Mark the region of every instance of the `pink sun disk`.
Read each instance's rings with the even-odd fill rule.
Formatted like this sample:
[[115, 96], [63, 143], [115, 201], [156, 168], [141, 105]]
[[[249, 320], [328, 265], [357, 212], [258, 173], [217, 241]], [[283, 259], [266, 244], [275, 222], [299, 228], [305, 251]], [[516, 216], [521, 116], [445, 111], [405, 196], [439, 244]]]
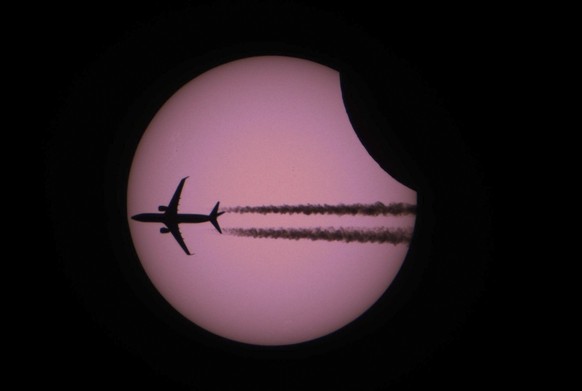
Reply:
[[[218, 200], [222, 206], [248, 205], [382, 203], [401, 202], [416, 204], [416, 193], [390, 177], [369, 155], [355, 134], [343, 104], [338, 71], [313, 62], [289, 57], [263, 56], [239, 60], [215, 68], [192, 80], [175, 93], [156, 114], [143, 135], [133, 160], [128, 187], [128, 215], [157, 211], [158, 205], [167, 205], [181, 178], [188, 176], [179, 205], [179, 212], [208, 214]], [[258, 239], [221, 235], [209, 224], [182, 224], [180, 230], [193, 256], [186, 256], [171, 235], [160, 235], [161, 224], [148, 224], [129, 220], [131, 233], [138, 256], [150, 280], [163, 297], [181, 314], [199, 326], [222, 337], [249, 344], [282, 345], [304, 342], [329, 334], [363, 314], [386, 290], [402, 265], [408, 250], [407, 245], [328, 242], [304, 240]], [[218, 219], [221, 227], [414, 227], [414, 216], [399, 217], [268, 215], [226, 213]]]

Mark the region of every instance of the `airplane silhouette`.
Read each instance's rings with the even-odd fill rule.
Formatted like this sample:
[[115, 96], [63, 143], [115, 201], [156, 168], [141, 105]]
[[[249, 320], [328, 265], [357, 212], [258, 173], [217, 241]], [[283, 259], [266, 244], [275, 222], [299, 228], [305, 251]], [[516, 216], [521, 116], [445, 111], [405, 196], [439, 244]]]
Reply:
[[192, 255], [189, 251], [183, 239], [179, 229], [179, 224], [186, 223], [196, 223], [211, 222], [221, 235], [222, 232], [216, 218], [225, 212], [218, 212], [219, 204], [218, 201], [209, 215], [193, 214], [178, 214], [178, 206], [182, 190], [185, 182], [188, 177], [184, 177], [180, 182], [168, 206], [159, 205], [158, 211], [165, 213], [145, 213], [132, 216], [131, 218], [136, 221], [152, 223], [163, 223], [165, 227], [160, 228], [160, 233], [164, 234], [171, 233], [175, 239], [187, 255]]

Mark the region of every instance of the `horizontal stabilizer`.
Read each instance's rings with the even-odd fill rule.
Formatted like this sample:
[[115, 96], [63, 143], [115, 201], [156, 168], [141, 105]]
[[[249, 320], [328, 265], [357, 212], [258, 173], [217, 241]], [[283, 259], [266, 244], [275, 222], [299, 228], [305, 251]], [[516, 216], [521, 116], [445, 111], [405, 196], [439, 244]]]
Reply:
[[217, 230], [218, 232], [222, 234], [222, 231], [218, 223], [217, 218], [221, 215], [225, 213], [223, 212], [218, 212], [219, 205], [218, 201], [209, 216], [209, 220], [212, 224]]

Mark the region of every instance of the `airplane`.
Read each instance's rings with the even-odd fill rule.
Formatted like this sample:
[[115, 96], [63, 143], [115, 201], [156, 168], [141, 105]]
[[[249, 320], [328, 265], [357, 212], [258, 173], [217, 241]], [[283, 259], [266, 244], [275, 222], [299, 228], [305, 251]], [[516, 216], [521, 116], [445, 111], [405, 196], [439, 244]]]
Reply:
[[158, 211], [165, 213], [145, 213], [132, 216], [131, 218], [136, 221], [152, 223], [163, 223], [165, 227], [160, 228], [160, 233], [164, 234], [171, 233], [175, 239], [187, 255], [192, 255], [188, 249], [179, 230], [179, 224], [186, 223], [197, 223], [210, 222], [222, 235], [222, 231], [218, 223], [217, 218], [226, 212], [218, 212], [219, 202], [217, 202], [209, 215], [193, 214], [178, 214], [178, 206], [181, 193], [185, 182], [188, 177], [184, 177], [180, 182], [168, 206], [159, 205]]

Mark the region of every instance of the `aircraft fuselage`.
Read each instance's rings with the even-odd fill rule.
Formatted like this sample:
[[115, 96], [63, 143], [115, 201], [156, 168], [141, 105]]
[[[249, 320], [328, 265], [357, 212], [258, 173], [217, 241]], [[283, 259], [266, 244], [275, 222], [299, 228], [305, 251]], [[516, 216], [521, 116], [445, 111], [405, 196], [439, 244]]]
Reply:
[[201, 223], [210, 221], [210, 217], [208, 215], [194, 214], [179, 214], [171, 215], [173, 214], [155, 213], [142, 213], [144, 214], [139, 214], [132, 217], [135, 221], [158, 223], [166, 224], [166, 222], [170, 222], [179, 224], [188, 223]]

